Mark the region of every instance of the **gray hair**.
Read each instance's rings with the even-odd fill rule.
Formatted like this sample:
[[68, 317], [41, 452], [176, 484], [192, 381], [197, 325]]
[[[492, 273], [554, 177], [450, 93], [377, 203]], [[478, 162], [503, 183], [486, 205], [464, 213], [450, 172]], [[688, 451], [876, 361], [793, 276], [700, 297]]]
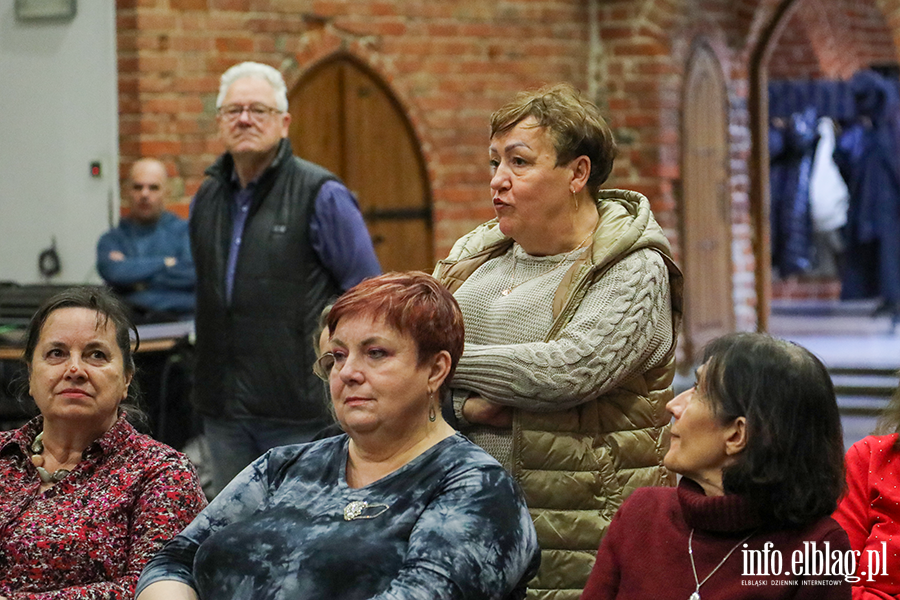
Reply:
[[287, 90], [284, 78], [278, 70], [268, 65], [260, 63], [247, 61], [232, 66], [221, 75], [219, 92], [216, 102], [216, 109], [221, 108], [228, 90], [233, 83], [240, 79], [250, 77], [264, 80], [269, 83], [275, 92], [276, 108], [285, 113], [288, 109]]

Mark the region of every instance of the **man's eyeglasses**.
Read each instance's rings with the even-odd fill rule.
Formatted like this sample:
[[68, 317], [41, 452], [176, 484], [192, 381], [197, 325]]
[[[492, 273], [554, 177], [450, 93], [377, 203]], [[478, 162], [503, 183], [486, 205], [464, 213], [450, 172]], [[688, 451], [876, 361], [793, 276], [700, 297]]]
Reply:
[[283, 113], [279, 109], [270, 107], [260, 103], [255, 103], [248, 105], [232, 104], [223, 106], [218, 109], [219, 116], [229, 121], [237, 121], [245, 111], [253, 122], [259, 123], [265, 120], [268, 115]]

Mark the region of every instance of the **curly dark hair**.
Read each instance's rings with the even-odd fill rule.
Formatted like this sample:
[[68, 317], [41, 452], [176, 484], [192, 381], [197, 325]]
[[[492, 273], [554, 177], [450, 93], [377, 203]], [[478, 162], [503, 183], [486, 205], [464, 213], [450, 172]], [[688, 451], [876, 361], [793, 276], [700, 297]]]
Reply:
[[746, 419], [747, 444], [734, 463], [723, 469], [724, 492], [749, 496], [761, 509], [768, 520], [789, 527], [799, 527], [831, 514], [845, 488], [843, 439], [839, 412], [831, 379], [823, 363], [804, 347], [760, 333], [734, 333], [714, 340], [705, 348], [703, 382], [715, 414], [724, 424], [742, 416]]

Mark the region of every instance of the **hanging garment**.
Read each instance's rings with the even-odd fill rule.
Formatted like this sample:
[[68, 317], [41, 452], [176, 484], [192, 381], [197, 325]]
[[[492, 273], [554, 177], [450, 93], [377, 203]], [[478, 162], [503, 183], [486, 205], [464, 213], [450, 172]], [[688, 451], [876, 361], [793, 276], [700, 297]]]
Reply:
[[850, 83], [854, 95], [859, 121], [845, 130], [838, 142], [835, 158], [848, 184], [850, 195], [847, 218], [845, 268], [842, 275], [841, 299], [853, 299], [879, 297], [895, 312], [900, 311], [900, 181], [900, 164], [898, 160], [897, 102], [895, 86], [871, 70], [855, 74]]
[[817, 140], [815, 108], [809, 107], [802, 112], [793, 114], [784, 133], [784, 146], [770, 166], [771, 203], [770, 214], [773, 265], [781, 277], [809, 271], [812, 267], [812, 224], [810, 212], [809, 189], [813, 158]]
[[834, 160], [835, 142], [835, 130], [833, 121], [827, 117], [822, 117], [818, 123], [817, 130], [819, 139], [814, 156], [811, 174], [809, 191], [813, 231], [822, 232], [835, 230], [846, 225], [849, 197], [848, 188]]

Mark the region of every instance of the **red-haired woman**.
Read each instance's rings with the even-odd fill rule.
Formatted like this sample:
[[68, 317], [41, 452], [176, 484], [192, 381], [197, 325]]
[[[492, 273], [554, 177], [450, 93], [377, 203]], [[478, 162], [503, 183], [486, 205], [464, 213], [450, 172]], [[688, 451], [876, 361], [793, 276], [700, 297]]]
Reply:
[[535, 574], [540, 555], [530, 515], [514, 481], [494, 459], [452, 429], [441, 417], [439, 392], [450, 377], [463, 350], [463, 320], [453, 296], [425, 273], [384, 275], [364, 281], [340, 297], [327, 316], [329, 338], [318, 366], [329, 383], [335, 414], [347, 435], [271, 450], [242, 472], [184, 532], [172, 540], [145, 570], [137, 587], [140, 600], [183, 598], [340, 598], [344, 600], [379, 598], [503, 599], [524, 597], [526, 581]]

